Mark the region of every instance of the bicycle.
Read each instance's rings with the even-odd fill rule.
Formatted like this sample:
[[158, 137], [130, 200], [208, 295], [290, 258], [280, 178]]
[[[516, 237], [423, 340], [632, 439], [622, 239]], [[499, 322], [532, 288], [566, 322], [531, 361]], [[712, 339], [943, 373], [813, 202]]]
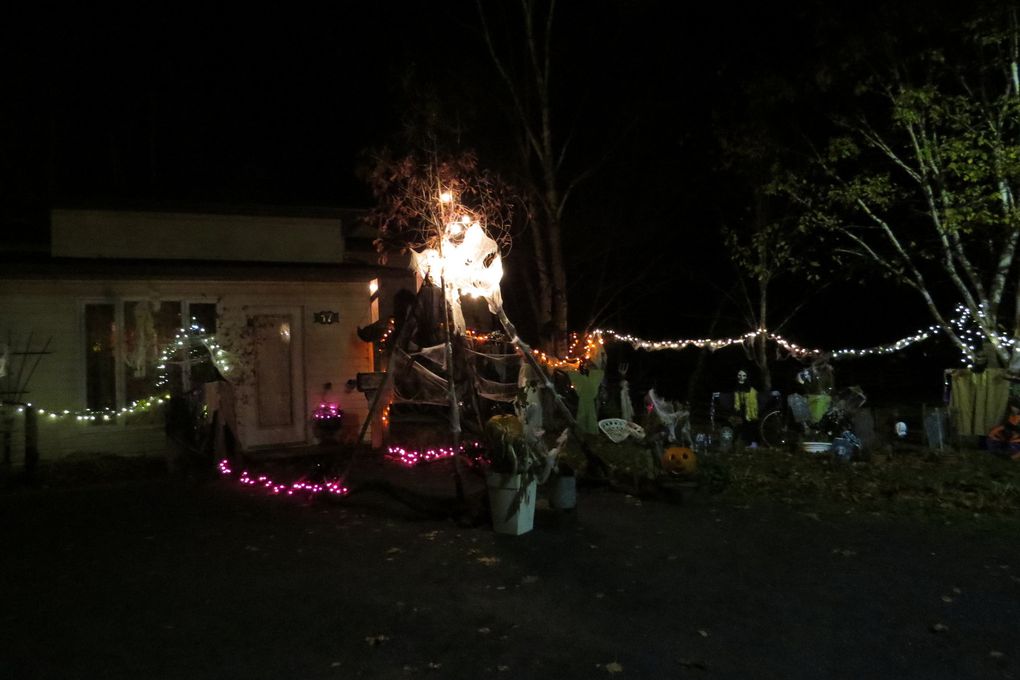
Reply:
[[780, 448], [788, 446], [799, 437], [799, 429], [791, 426], [788, 410], [784, 406], [784, 401], [779, 391], [773, 390], [768, 395], [763, 415], [759, 422], [758, 431], [762, 446], [769, 448]]

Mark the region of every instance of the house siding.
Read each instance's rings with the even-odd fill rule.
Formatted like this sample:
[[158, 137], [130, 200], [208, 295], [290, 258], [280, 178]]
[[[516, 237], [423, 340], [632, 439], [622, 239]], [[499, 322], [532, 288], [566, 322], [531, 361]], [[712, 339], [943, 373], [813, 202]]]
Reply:
[[[304, 440], [309, 443], [313, 437], [307, 417], [322, 396], [323, 383], [332, 382], [332, 398], [340, 403], [346, 414], [344, 436], [354, 438], [369, 409], [363, 394], [346, 389], [346, 381], [371, 368], [371, 345], [358, 340], [355, 328], [372, 322], [367, 282], [355, 282], [84, 280], [0, 280], [0, 342], [6, 342], [10, 332], [13, 352], [22, 349], [30, 331], [34, 350], [50, 338], [49, 354], [41, 358], [24, 398], [47, 412], [78, 411], [85, 406], [85, 368], [82, 312], [84, 303], [153, 298], [215, 303], [221, 318], [225, 310], [239, 311], [262, 306], [285, 306], [299, 308], [302, 320], [303, 406], [305, 417]], [[39, 418], [39, 445], [42, 461], [84, 454], [149, 455], [162, 452], [165, 445], [162, 414], [157, 412], [120, 417], [113, 423], [84, 423], [68, 417], [53, 419], [44, 414]], [[23, 456], [23, 415], [13, 415], [14, 455]], [[315, 311], [338, 311], [339, 323], [325, 325], [313, 322]]]

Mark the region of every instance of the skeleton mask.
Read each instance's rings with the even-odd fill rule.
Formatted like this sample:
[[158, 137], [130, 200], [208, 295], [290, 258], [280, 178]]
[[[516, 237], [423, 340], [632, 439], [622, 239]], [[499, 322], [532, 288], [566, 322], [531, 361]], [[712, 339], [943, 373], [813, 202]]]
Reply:
[[737, 374], [737, 382], [742, 385], [746, 383], [748, 376], [747, 372], [743, 370], [739, 370]]

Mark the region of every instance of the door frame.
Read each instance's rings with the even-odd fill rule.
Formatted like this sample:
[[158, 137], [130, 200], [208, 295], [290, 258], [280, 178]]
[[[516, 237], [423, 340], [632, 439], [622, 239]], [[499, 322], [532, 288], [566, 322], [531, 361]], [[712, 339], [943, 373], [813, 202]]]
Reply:
[[248, 403], [244, 409], [246, 425], [245, 449], [263, 449], [304, 444], [308, 441], [306, 417], [306, 399], [304, 381], [304, 358], [303, 305], [248, 305], [245, 310], [245, 322], [256, 316], [290, 315], [290, 325], [291, 395], [291, 422], [290, 426], [260, 428], [258, 424], [258, 375], [250, 388]]

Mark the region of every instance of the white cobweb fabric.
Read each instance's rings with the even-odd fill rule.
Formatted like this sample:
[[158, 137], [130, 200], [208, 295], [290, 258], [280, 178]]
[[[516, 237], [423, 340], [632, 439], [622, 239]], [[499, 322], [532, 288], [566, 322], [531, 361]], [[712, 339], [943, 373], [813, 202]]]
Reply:
[[455, 229], [450, 224], [438, 248], [428, 248], [420, 252], [412, 251], [412, 266], [422, 278], [430, 277], [435, 282], [442, 281], [445, 285], [455, 329], [460, 333], [465, 333], [466, 325], [460, 303], [460, 296], [465, 295], [485, 298], [493, 314], [502, 306], [501, 290], [499, 285], [503, 271], [498, 245], [477, 222], [468, 226]]

